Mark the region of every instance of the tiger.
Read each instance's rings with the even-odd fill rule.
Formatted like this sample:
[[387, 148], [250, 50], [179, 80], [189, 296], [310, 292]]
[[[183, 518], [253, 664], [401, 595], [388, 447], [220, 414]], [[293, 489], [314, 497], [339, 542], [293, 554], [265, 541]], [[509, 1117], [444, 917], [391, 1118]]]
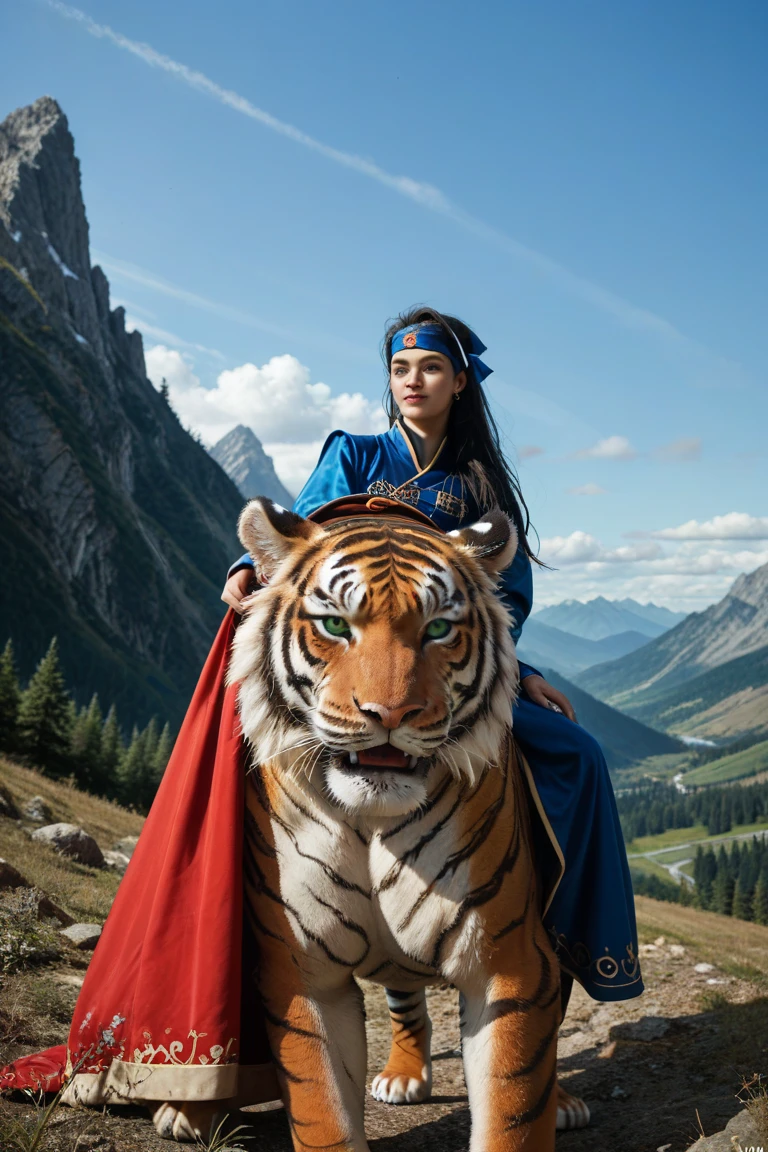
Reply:
[[496, 508], [472, 525], [446, 533], [388, 508], [315, 524], [262, 497], [245, 506], [237, 530], [265, 585], [252, 597], [235, 635], [228, 677], [238, 688], [239, 721], [250, 751], [245, 813], [244, 892], [248, 923], [258, 942], [258, 989], [294, 1148], [367, 1152], [363, 1120], [367, 1050], [360, 978], [385, 986], [392, 1024], [392, 1051], [370, 1089], [377, 1099], [397, 1104], [423, 1101], [432, 1089], [426, 987], [447, 983], [459, 989], [462, 1052], [471, 1118], [471, 1152], [552, 1152], [557, 1114], [556, 1045], [561, 1016], [559, 967], [542, 922], [521, 759], [512, 739], [512, 706], [520, 682], [508, 611], [496, 594], [498, 577], [518, 549], [516, 527]]

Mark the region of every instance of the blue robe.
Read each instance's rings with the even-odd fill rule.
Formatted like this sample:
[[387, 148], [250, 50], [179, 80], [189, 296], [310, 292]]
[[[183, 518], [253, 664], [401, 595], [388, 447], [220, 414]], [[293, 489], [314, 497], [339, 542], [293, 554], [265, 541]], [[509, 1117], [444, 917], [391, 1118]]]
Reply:
[[[639, 966], [633, 892], [614, 795], [603, 753], [597, 741], [569, 718], [534, 703], [525, 696], [525, 677], [537, 671], [521, 662], [521, 693], [513, 709], [513, 733], [529, 764], [533, 779], [534, 842], [541, 868], [551, 876], [561, 871], [562, 863], [553, 853], [553, 835], [566, 866], [543, 917], [562, 968], [576, 978], [594, 999], [604, 1001], [629, 999], [644, 991]], [[481, 515], [460, 477], [451, 470], [451, 449], [445, 440], [428, 466], [422, 469], [405, 432], [396, 424], [384, 435], [364, 436], [335, 431], [326, 441], [317, 466], [294, 503], [294, 511], [304, 516], [340, 496], [364, 492], [395, 496], [421, 509], [444, 531], [470, 523]], [[532, 606], [533, 587], [530, 560], [521, 546], [511, 566], [503, 573], [500, 592], [513, 618], [512, 636], [517, 643]], [[229, 572], [251, 563], [247, 554]]]

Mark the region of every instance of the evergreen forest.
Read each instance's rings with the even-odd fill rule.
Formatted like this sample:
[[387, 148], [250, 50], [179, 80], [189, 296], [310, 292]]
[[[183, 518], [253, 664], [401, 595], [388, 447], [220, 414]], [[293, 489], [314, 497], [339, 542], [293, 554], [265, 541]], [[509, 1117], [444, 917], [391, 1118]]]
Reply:
[[60, 664], [58, 643], [55, 637], [25, 688], [20, 685], [11, 640], [7, 642], [0, 661], [0, 752], [18, 759], [56, 779], [71, 779], [76, 786], [92, 794], [105, 797], [140, 812], [148, 812], [173, 747], [168, 723], [161, 728], [155, 717], [142, 730], [134, 726], [129, 739], [125, 739], [114, 704], [104, 711], [97, 695], [79, 709], [66, 685]]

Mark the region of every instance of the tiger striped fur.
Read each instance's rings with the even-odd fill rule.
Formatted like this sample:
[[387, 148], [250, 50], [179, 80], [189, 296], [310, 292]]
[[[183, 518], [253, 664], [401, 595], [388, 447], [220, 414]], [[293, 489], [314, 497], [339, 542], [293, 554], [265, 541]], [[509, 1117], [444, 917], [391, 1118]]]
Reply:
[[509, 520], [496, 510], [473, 527], [444, 535], [418, 523], [365, 515], [321, 527], [259, 499], [244, 509], [239, 534], [269, 584], [254, 597], [235, 639], [229, 680], [238, 683], [241, 721], [255, 765], [248, 777], [244, 868], [246, 907], [260, 947], [259, 989], [295, 1148], [366, 1152], [363, 1118], [366, 1051], [362, 997], [354, 976], [385, 985], [395, 1026], [392, 1053], [372, 1090], [379, 1099], [422, 1099], [430, 1092], [429, 1031], [423, 988], [447, 980], [460, 990], [462, 1047], [472, 1120], [471, 1152], [552, 1152], [556, 1122], [555, 1057], [560, 1011], [558, 966], [542, 925], [529, 844], [526, 798], [509, 728], [518, 673], [507, 613], [494, 593], [496, 576], [514, 557], [517, 539]]

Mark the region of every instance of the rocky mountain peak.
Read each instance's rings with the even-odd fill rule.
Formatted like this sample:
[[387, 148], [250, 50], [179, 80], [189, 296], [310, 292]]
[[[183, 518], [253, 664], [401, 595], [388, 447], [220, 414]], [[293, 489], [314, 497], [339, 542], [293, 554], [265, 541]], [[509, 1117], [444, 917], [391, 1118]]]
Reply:
[[3, 274], [3, 291], [17, 314], [32, 318], [36, 312], [45, 311], [49, 323], [97, 357], [112, 383], [116, 361], [122, 358], [142, 377], [146, 375], [141, 335], [126, 332], [122, 310], [109, 311], [109, 286], [101, 269], [90, 267], [89, 230], [81, 189], [80, 166], [66, 116], [53, 98], [46, 96], [11, 113], [0, 125], [0, 223], [0, 268]]
[[244, 425], [237, 425], [210, 449], [211, 455], [230, 477], [247, 500], [258, 495], [266, 496], [286, 507], [291, 507], [293, 499], [276, 474], [272, 458], [266, 454], [261, 443], [251, 428]]
[[762, 607], [768, 611], [768, 563], [749, 573], [744, 573], [736, 579], [729, 592], [729, 596], [756, 607]]

